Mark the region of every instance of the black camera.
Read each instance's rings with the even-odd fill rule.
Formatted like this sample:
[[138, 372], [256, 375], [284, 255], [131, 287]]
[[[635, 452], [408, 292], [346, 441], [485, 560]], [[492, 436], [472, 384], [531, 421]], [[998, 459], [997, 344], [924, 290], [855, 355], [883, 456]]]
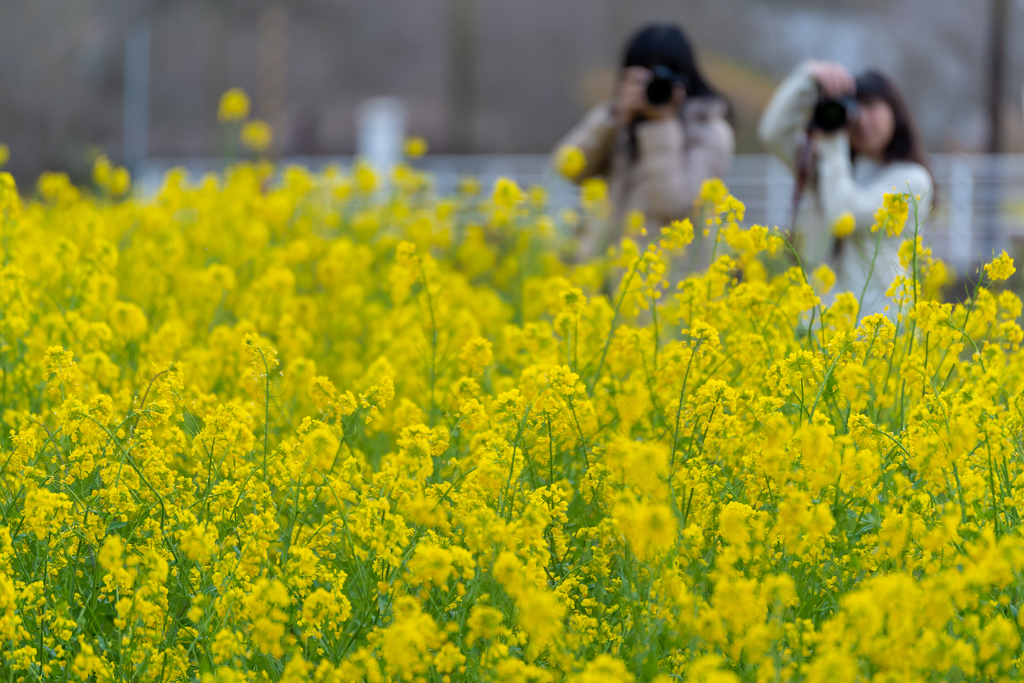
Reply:
[[646, 94], [647, 100], [651, 105], [658, 106], [666, 104], [672, 100], [674, 88], [676, 84], [687, 86], [685, 77], [664, 66], [656, 66], [651, 69], [653, 76], [647, 87]]
[[858, 112], [858, 104], [855, 98], [848, 96], [842, 96], [838, 98], [830, 98], [824, 97], [820, 98], [813, 111], [812, 122], [813, 127], [828, 133], [834, 132], [853, 122]]

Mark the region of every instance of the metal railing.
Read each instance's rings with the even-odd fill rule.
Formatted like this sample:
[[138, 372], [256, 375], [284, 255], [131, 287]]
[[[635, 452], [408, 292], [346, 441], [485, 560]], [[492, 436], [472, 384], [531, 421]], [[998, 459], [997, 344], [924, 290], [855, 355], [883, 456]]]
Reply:
[[[937, 185], [936, 208], [924, 232], [936, 256], [943, 259], [960, 274], [990, 258], [993, 251], [1008, 250], [1016, 241], [1024, 239], [1024, 155], [932, 155], [931, 160]], [[523, 186], [540, 185], [548, 189], [550, 205], [556, 209], [578, 205], [578, 189], [553, 171], [549, 155], [429, 155], [416, 161], [416, 166], [434, 174], [436, 191], [441, 195], [452, 193], [462, 178], [473, 175], [486, 187], [502, 176], [513, 178]], [[746, 205], [746, 223], [785, 227], [789, 220], [793, 181], [788, 169], [773, 156], [761, 154], [736, 155], [724, 180], [734, 195]], [[143, 163], [137, 173], [142, 194], [151, 194], [157, 190], [165, 172], [175, 166], [183, 167], [194, 181], [205, 173], [222, 171], [224, 160], [198, 158], [194, 159], [150, 159]], [[353, 157], [315, 156], [286, 158], [281, 164], [298, 164], [315, 171], [333, 163], [347, 168]]]

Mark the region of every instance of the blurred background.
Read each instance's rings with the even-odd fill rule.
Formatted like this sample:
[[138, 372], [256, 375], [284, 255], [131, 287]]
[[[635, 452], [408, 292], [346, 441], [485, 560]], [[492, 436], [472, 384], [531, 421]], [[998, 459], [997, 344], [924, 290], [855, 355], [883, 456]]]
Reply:
[[856, 71], [875, 66], [889, 73], [908, 96], [932, 154], [943, 200], [944, 250], [981, 253], [1024, 232], [1012, 214], [1020, 201], [1013, 189], [1024, 185], [1024, 40], [1024, 0], [289, 0], [0, 0], [0, 141], [11, 147], [8, 168], [25, 188], [45, 169], [64, 170], [84, 181], [98, 149], [142, 175], [184, 161], [197, 167], [224, 154], [224, 132], [216, 118], [218, 98], [230, 87], [243, 87], [253, 98], [253, 115], [270, 123], [274, 133], [272, 157], [344, 156], [367, 151], [367, 125], [361, 114], [427, 140], [431, 154], [424, 163], [452, 173], [510, 170], [551, 183], [544, 156], [586, 110], [609, 95], [624, 42], [637, 27], [649, 20], [678, 20], [688, 31], [710, 80], [730, 98], [735, 110], [739, 154], [731, 179], [738, 193], [746, 192], [756, 219], [783, 222], [789, 182], [763, 153], [754, 135], [757, 120], [774, 87], [798, 61], [809, 57], [837, 59]]

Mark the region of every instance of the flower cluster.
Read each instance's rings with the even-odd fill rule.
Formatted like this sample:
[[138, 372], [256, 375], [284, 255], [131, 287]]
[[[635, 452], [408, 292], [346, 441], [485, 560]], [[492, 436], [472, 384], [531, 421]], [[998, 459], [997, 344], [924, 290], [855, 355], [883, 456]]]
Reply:
[[[716, 232], [711, 268], [682, 276], [674, 264], [695, 237], [690, 221], [674, 223], [643, 248], [629, 238], [598, 261], [566, 265], [558, 256], [559, 240], [580, 216], [549, 217], [542, 193], [502, 179], [488, 197], [470, 180], [451, 199], [432, 196], [428, 179], [402, 166], [385, 189], [368, 166], [310, 172], [243, 163], [191, 186], [174, 170], [154, 198], [119, 200], [113, 191], [91, 196], [57, 173], [42, 177], [36, 200], [21, 200], [9, 175], [0, 176], [0, 648], [11, 680], [110, 681], [705, 681], [1008, 680], [1021, 677], [1024, 579], [1024, 359], [1018, 297], [979, 285], [966, 305], [942, 303], [933, 282], [943, 272], [916, 234], [903, 241], [891, 315], [860, 316], [852, 293], [821, 299], [837, 278], [827, 267], [809, 274], [784, 262], [785, 236], [761, 226], [742, 227], [743, 207], [719, 181], [704, 186], [699, 227]], [[879, 215], [879, 227], [896, 240], [907, 220], [907, 199], [890, 196]], [[585, 187], [585, 220], [609, 215], [602, 186]], [[222, 102], [221, 119], [242, 120], [249, 103], [236, 93]], [[1011, 276], [1013, 261], [1004, 254], [986, 269], [990, 282]], [[586, 162], [567, 150], [567, 168]]]
[[[219, 122], [241, 126], [233, 129], [242, 144], [247, 148], [257, 153], [262, 153], [267, 151], [273, 139], [273, 131], [271, 126], [265, 121], [258, 119], [247, 120], [250, 114], [251, 102], [249, 97], [245, 91], [236, 87], [225, 91], [219, 100], [217, 117]], [[229, 135], [229, 147], [233, 141]]]

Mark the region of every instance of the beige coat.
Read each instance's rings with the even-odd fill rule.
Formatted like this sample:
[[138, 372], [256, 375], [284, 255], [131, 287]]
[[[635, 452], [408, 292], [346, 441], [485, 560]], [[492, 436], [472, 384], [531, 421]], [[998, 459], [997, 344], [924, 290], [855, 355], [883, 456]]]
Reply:
[[613, 207], [613, 218], [601, 225], [593, 226], [581, 236], [579, 254], [582, 259], [598, 255], [621, 238], [625, 214], [636, 209], [645, 214], [649, 234], [657, 235], [660, 227], [691, 214], [702, 183], [705, 179], [722, 176], [728, 169], [734, 149], [734, 133], [726, 118], [726, 104], [718, 98], [699, 97], [688, 100], [682, 108], [680, 117], [640, 123], [636, 127], [636, 159], [631, 158], [628, 128], [617, 121], [607, 103], [596, 107], [560, 142], [559, 148], [568, 144], [582, 150], [586, 159], [585, 169], [575, 178], [576, 183], [595, 176], [606, 178]]
[[[902, 237], [882, 239], [875, 258], [875, 236], [870, 233], [875, 211], [882, 205], [884, 193], [896, 191], [922, 195], [916, 212], [921, 223], [927, 218], [932, 205], [933, 181], [926, 168], [915, 162], [893, 162], [882, 165], [862, 155], [851, 161], [849, 138], [844, 132], [819, 139], [812, 171], [817, 181], [809, 181], [797, 217], [797, 229], [803, 236], [805, 265], [809, 271], [825, 262], [836, 271], [837, 282], [833, 293], [849, 291], [860, 297], [864, 291], [861, 313], [881, 312], [888, 302], [884, 293], [899, 270], [898, 246], [907, 235], [913, 233], [915, 219], [913, 205]], [[764, 145], [793, 170], [798, 148], [806, 139], [806, 128], [819, 94], [806, 62], [797, 67], [778, 88], [760, 120], [759, 135]], [[854, 216], [856, 228], [853, 234], [846, 238], [836, 259], [832, 229], [837, 219], [847, 211]], [[874, 257], [874, 271], [869, 282], [867, 277]]]

